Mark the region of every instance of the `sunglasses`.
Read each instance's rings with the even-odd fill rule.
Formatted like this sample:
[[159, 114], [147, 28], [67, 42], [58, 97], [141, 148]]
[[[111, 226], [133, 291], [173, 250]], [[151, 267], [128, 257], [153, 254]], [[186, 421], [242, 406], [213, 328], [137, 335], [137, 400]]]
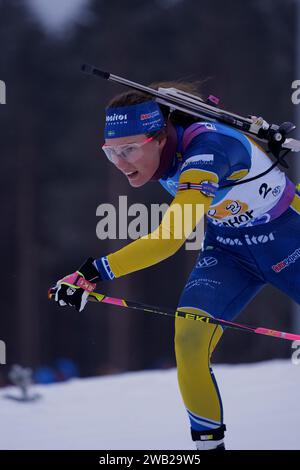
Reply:
[[152, 136], [139, 143], [136, 142], [134, 143], [125, 144], [113, 146], [104, 144], [102, 147], [102, 149], [106, 155], [109, 161], [113, 162], [115, 157], [120, 157], [127, 161], [131, 161], [135, 160], [139, 158], [143, 155], [143, 151], [142, 147], [156, 138], [161, 131], [160, 129]]

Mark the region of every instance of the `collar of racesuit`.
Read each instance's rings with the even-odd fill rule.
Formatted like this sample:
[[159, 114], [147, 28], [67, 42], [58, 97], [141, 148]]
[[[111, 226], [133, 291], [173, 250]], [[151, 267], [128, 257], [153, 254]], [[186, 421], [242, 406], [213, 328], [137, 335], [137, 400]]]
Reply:
[[176, 130], [172, 123], [168, 120], [167, 127], [167, 138], [166, 143], [162, 151], [160, 159], [160, 163], [156, 171], [150, 180], [151, 181], [157, 181], [163, 177], [167, 173], [168, 169], [172, 166], [173, 161], [176, 154], [178, 139]]

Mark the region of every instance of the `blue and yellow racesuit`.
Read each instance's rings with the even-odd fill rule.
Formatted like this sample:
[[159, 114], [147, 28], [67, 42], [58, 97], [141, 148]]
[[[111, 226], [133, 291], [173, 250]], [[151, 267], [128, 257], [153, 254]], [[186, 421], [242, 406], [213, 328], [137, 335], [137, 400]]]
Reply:
[[[120, 250], [98, 260], [97, 265], [104, 278], [111, 279], [142, 269], [159, 262], [175, 253], [184, 242], [188, 234], [179, 238], [174, 236], [176, 217], [169, 217], [175, 205], [192, 204], [193, 208], [202, 203], [209, 220], [202, 249], [181, 296], [178, 308], [232, 321], [266, 283], [272, 284], [300, 303], [299, 279], [300, 275], [300, 198], [294, 186], [282, 171], [276, 167], [266, 175], [247, 183], [221, 189], [223, 185], [252, 177], [261, 173], [270, 167], [271, 161], [263, 149], [252, 140], [239, 132], [221, 124], [202, 122], [193, 124], [186, 129], [169, 124], [168, 138], [162, 155], [160, 183], [175, 197], [159, 226], [154, 232], [131, 243]], [[223, 425], [222, 404], [216, 381], [210, 366], [210, 357], [224, 330], [220, 326], [198, 323], [175, 318], [175, 349], [180, 390], [191, 424], [192, 432], [221, 429]], [[191, 232], [195, 227], [203, 214], [192, 211]]]

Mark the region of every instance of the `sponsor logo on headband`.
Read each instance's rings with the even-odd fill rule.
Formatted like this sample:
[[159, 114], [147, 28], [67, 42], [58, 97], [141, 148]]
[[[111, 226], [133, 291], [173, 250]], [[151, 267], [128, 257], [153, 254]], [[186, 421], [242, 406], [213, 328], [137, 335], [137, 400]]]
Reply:
[[148, 113], [144, 113], [140, 115], [140, 119], [141, 121], [146, 119], [150, 119], [156, 117], [156, 116], [160, 116], [160, 114], [159, 110], [155, 110], [155, 111]]
[[106, 122], [123, 121], [128, 119], [127, 114], [118, 114], [114, 113], [113, 115], [107, 115], [106, 118]]

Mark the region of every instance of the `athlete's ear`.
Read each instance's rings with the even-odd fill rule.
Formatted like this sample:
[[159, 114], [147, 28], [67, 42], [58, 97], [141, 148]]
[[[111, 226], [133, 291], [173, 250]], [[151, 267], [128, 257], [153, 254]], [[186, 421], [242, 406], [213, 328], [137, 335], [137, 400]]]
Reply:
[[167, 140], [167, 136], [165, 135], [159, 139], [157, 139], [158, 141], [159, 146], [159, 150], [162, 150], [165, 145], [165, 144]]

